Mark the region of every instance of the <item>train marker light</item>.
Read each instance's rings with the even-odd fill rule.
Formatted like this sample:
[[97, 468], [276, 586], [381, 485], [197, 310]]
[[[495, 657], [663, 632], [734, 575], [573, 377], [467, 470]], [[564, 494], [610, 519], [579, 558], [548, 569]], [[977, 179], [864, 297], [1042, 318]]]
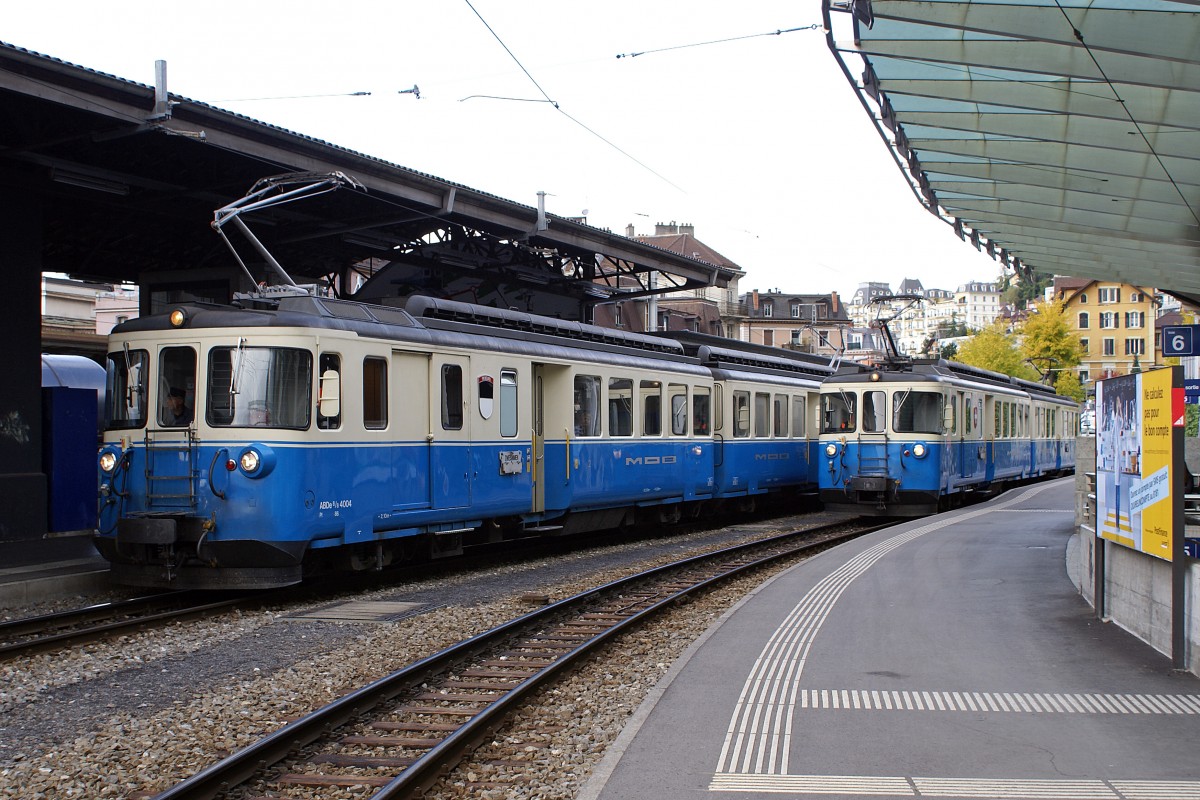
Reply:
[[237, 469], [237, 463], [233, 459], [229, 459], [226, 463], [226, 469], [229, 471], [233, 471]]
[[186, 321], [186, 314], [184, 310], [178, 308], [173, 310], [172, 310], [169, 316], [169, 320], [172, 327], [181, 327]]

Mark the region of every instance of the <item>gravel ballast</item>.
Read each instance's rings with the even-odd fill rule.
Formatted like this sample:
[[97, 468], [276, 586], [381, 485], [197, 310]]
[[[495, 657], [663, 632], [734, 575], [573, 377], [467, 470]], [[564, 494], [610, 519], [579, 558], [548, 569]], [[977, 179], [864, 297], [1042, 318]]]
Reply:
[[[388, 624], [299, 619], [297, 607], [228, 614], [0, 665], [0, 798], [144, 797], [165, 789], [283, 725], [364, 684], [456, 642], [530, 610], [527, 594], [543, 594], [553, 601], [647, 567], [775, 531], [814, 527], [840, 518], [822, 513], [720, 530], [643, 540], [391, 586], [354, 599], [397, 600], [420, 604], [415, 614]], [[573, 798], [632, 713], [683, 650], [765, 575], [725, 585], [609, 645], [604, 653], [543, 692], [489, 743], [432, 789], [428, 797]], [[374, 791], [362, 786], [316, 792], [292, 786], [289, 797], [362, 798]]]

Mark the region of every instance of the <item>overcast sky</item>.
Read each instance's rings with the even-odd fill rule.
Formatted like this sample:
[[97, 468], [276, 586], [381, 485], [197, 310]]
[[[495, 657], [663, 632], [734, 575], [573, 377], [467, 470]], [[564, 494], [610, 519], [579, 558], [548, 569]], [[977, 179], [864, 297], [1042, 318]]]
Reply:
[[[747, 271], [741, 289], [848, 293], [862, 281], [919, 278], [927, 288], [953, 288], [969, 280], [994, 280], [1000, 266], [958, 239], [915, 200], [817, 29], [755, 36], [820, 23], [820, 0], [700, 4], [692, 0], [608, 0], [602, 3], [552, 0], [441, 0], [437, 2], [217, 0], [201, 3], [63, 0], [9, 5], [0, 32], [2, 41], [152, 86], [155, 59], [167, 60], [170, 91], [530, 206], [544, 190], [549, 211], [621, 232], [631, 223], [639, 234], [653, 232], [655, 222], [692, 223], [699, 238]], [[737, 37], [738, 41], [646, 52]], [[419, 86], [420, 98], [399, 91]]]

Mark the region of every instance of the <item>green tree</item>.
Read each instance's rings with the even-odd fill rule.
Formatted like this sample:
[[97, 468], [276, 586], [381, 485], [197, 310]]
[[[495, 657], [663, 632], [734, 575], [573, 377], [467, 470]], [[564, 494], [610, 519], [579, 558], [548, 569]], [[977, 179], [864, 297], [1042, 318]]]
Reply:
[[958, 352], [958, 345], [954, 342], [950, 342], [940, 347], [939, 354], [941, 358], [948, 360], [955, 360]]
[[1051, 377], [1050, 383], [1054, 385], [1058, 377], [1064, 374], [1071, 368], [1079, 364], [1082, 358], [1082, 348], [1079, 338], [1070, 329], [1062, 301], [1040, 304], [1028, 317], [1019, 330], [1021, 354], [1041, 373], [1049, 373]]
[[1057, 373], [1058, 378], [1054, 385], [1057, 394], [1068, 397], [1080, 403], [1084, 402], [1085, 396], [1085, 391], [1079, 380], [1078, 374], [1071, 370]]
[[996, 323], [962, 342], [958, 349], [957, 360], [962, 363], [1030, 380], [1038, 380], [1038, 374], [1025, 361], [1014, 337], [1005, 331], [1002, 323]]

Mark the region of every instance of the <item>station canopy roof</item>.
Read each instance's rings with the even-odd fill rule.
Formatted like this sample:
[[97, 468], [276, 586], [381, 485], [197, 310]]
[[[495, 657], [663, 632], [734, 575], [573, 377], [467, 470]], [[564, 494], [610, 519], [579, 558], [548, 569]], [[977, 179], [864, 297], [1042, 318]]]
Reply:
[[829, 44], [920, 201], [962, 235], [1017, 269], [1156, 287], [1187, 299], [1200, 299], [1200, 0], [993, 0], [987, 3], [952, 0], [823, 0]]

